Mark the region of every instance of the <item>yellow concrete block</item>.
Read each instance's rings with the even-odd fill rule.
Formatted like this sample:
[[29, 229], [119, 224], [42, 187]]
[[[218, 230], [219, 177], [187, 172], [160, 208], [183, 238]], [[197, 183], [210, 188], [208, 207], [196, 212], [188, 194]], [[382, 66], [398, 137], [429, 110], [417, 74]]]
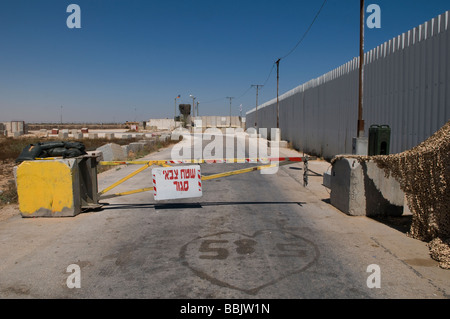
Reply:
[[17, 189], [19, 201], [19, 209], [23, 217], [63, 215], [76, 215], [76, 204], [74, 200], [74, 182], [73, 161], [51, 161], [46, 160], [42, 161], [26, 161], [21, 163], [17, 168], [16, 173]]

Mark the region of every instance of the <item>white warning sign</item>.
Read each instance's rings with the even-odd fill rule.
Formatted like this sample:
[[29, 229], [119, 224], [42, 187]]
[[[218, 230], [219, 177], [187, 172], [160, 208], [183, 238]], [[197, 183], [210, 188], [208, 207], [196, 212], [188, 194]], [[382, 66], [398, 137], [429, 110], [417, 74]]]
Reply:
[[152, 170], [154, 193], [154, 199], [159, 200], [178, 199], [185, 198], [202, 197], [202, 186], [200, 166], [198, 165], [190, 165], [192, 166], [168, 167], [154, 168]]

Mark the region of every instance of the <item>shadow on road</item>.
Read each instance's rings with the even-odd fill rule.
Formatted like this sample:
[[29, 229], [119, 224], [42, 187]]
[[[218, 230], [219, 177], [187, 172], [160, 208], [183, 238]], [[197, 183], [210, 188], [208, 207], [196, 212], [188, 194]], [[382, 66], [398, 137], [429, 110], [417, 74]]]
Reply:
[[410, 231], [412, 220], [412, 215], [405, 215], [396, 217], [392, 216], [369, 217], [376, 221], [386, 225], [399, 231], [406, 234]]
[[130, 203], [124, 204], [113, 204], [101, 203], [106, 206], [104, 206], [103, 210], [126, 209], [132, 209], [153, 208], [157, 210], [182, 209], [197, 209], [209, 206], [220, 206], [243, 205], [297, 205], [302, 206], [306, 202], [257, 202], [253, 201], [247, 202], [244, 201], [234, 202], [213, 202], [191, 203], [164, 203], [160, 204], [156, 203], [138, 203], [134, 204]]

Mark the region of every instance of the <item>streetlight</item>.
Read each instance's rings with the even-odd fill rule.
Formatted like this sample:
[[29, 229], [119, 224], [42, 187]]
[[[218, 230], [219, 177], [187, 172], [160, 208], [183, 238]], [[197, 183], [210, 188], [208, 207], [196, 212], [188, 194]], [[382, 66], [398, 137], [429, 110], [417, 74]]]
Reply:
[[193, 99], [193, 114], [195, 118], [195, 99], [197, 98], [192, 95], [189, 96]]

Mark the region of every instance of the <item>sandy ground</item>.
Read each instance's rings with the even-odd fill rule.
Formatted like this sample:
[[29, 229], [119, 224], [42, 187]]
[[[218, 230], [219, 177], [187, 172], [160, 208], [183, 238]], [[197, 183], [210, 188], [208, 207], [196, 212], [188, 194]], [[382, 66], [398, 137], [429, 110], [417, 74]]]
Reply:
[[2, 207], [0, 207], [0, 222], [1, 222], [10, 218], [14, 216], [16, 216], [20, 215], [20, 210], [19, 212], [18, 204], [10, 204]]
[[[0, 191], [6, 191], [8, 183], [14, 183], [14, 178], [13, 169], [15, 165], [14, 161], [8, 161], [4, 162], [0, 161]], [[4, 205], [0, 204], [0, 222], [18, 214], [20, 215], [18, 208], [18, 204], [14, 204]]]

